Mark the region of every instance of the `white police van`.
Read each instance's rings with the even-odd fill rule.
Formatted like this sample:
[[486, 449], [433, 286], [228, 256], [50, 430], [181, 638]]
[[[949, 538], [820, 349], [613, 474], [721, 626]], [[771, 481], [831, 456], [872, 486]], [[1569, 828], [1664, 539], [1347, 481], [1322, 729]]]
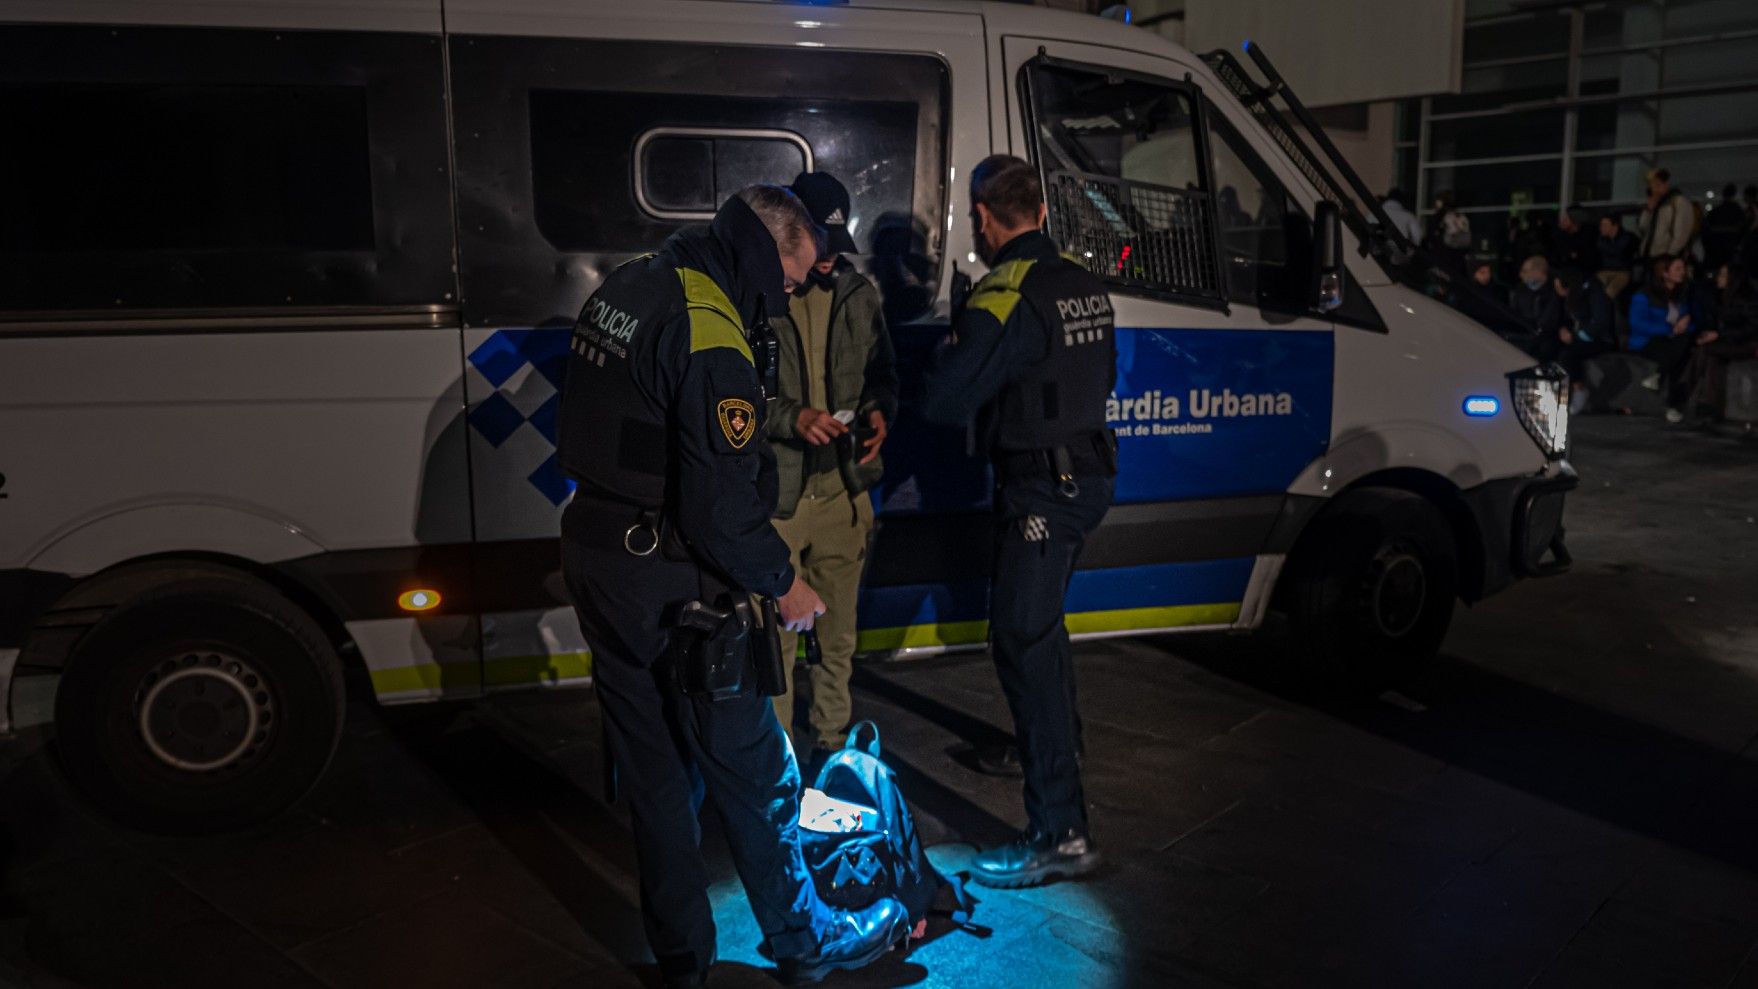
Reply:
[[1069, 626], [1079, 636], [1258, 627], [1272, 606], [1287, 611], [1318, 661], [1381, 668], [1434, 652], [1454, 606], [1567, 564], [1559, 526], [1568, 468], [1564, 384], [1430, 294], [1407, 287], [1365, 193], [1290, 99], [1268, 97], [1234, 54], [1199, 55], [1117, 22], [1017, 5], [895, 0], [833, 4], [476, 0], [0, 2], [0, 419], [0, 728], [53, 718], [68, 774], [110, 813], [156, 828], [222, 827], [282, 809], [319, 778], [339, 739], [343, 664], [358, 664], [386, 704], [589, 681], [590, 659], [558, 578], [557, 521], [571, 489], [554, 464], [555, 411], [569, 324], [601, 276], [753, 181], [786, 181], [804, 167], [834, 172], [852, 189], [859, 260], [883, 290], [907, 387], [877, 497], [883, 513], [861, 615], [864, 650], [907, 653], [983, 642], [989, 479], [957, 437], [909, 415], [909, 377], [944, 330], [954, 265], [969, 271], [966, 168], [993, 151], [1025, 155], [1043, 171], [1051, 233], [1109, 283], [1121, 332], [1112, 419], [1123, 453], [1115, 508], [1089, 545], [1069, 592]]

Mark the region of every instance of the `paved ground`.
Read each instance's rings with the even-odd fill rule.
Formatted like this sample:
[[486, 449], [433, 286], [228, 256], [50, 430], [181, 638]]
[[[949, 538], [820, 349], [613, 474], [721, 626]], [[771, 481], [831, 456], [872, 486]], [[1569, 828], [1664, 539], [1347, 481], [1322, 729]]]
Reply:
[[[1577, 570], [1460, 613], [1441, 661], [1380, 698], [1336, 697], [1307, 682], [1273, 635], [1093, 643], [1078, 650], [1094, 821], [1112, 862], [1094, 882], [985, 896], [978, 915], [992, 935], [947, 931], [913, 953], [832, 986], [1470, 985], [1758, 985], [1758, 444], [1668, 429], [1651, 420], [1580, 420], [1577, 460], [1586, 480], [1569, 513]], [[636, 985], [644, 978], [626, 821], [599, 800], [595, 708], [584, 695], [527, 694], [472, 706], [385, 712], [357, 703], [337, 765], [317, 792], [284, 821], [252, 833], [202, 841], [141, 837], [92, 818], [67, 796], [34, 734], [0, 744], [0, 818], [15, 848], [0, 884], [0, 985]], [[1015, 788], [968, 770], [968, 745], [1001, 735], [1008, 720], [984, 658], [872, 666], [859, 672], [858, 712], [878, 719], [938, 855], [950, 866], [1019, 819]], [[713, 833], [724, 958], [715, 985], [764, 985], [754, 927]]]

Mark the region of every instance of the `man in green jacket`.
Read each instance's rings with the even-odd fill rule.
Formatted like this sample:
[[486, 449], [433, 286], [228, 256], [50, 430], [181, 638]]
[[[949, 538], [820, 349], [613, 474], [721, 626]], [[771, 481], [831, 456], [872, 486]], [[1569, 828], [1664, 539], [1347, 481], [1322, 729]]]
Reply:
[[[856, 644], [857, 599], [875, 513], [868, 491], [882, 475], [879, 452], [896, 412], [897, 383], [893, 351], [876, 288], [843, 255], [857, 250], [848, 228], [852, 205], [846, 188], [827, 172], [799, 174], [791, 188], [827, 233], [828, 252], [790, 300], [789, 317], [773, 320], [779, 342], [779, 392], [763, 422], [777, 459], [779, 487], [775, 526], [791, 550], [796, 571], [823, 597], [827, 611], [816, 623], [823, 661], [810, 669], [811, 697], [809, 721], [817, 749], [841, 747], [852, 715], [848, 683]], [[788, 692], [773, 699], [783, 727], [792, 731], [794, 710], [793, 673], [789, 662]], [[782, 632], [783, 656], [795, 656], [797, 636]]]

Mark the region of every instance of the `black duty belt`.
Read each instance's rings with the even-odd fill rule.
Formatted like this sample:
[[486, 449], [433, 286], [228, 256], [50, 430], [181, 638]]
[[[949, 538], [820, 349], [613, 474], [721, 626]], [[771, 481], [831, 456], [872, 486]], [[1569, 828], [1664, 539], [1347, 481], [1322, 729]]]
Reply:
[[653, 556], [659, 549], [665, 527], [662, 508], [648, 508], [617, 501], [576, 495], [569, 512], [570, 518], [565, 527], [571, 537], [579, 539], [592, 548], [606, 550], [621, 550], [637, 557]]
[[1059, 483], [1070, 497], [1079, 489], [1072, 483], [1076, 476], [1115, 476], [1117, 469], [1115, 437], [1108, 429], [1062, 445], [1040, 449], [1017, 451], [997, 451], [994, 462], [997, 473], [1003, 480], [1034, 476], [1048, 476]]

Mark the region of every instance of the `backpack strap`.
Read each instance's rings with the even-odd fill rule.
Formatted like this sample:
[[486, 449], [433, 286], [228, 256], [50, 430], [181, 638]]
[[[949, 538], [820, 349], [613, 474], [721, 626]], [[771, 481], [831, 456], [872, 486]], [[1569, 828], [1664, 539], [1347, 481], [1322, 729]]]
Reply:
[[[851, 726], [845, 744], [845, 749], [854, 749], [865, 752], [875, 758], [881, 758], [881, 743], [879, 730], [874, 722], [870, 720], [863, 720]], [[871, 743], [866, 745], [861, 744], [859, 740], [863, 728], [870, 729], [873, 737]]]
[[949, 897], [952, 905], [942, 908], [938, 903], [932, 912], [948, 917], [956, 926], [979, 938], [987, 938], [993, 934], [993, 929], [973, 922], [972, 918], [978, 902], [970, 892], [967, 885], [970, 875], [967, 871], [951, 874], [939, 874], [942, 884], [942, 902]]

